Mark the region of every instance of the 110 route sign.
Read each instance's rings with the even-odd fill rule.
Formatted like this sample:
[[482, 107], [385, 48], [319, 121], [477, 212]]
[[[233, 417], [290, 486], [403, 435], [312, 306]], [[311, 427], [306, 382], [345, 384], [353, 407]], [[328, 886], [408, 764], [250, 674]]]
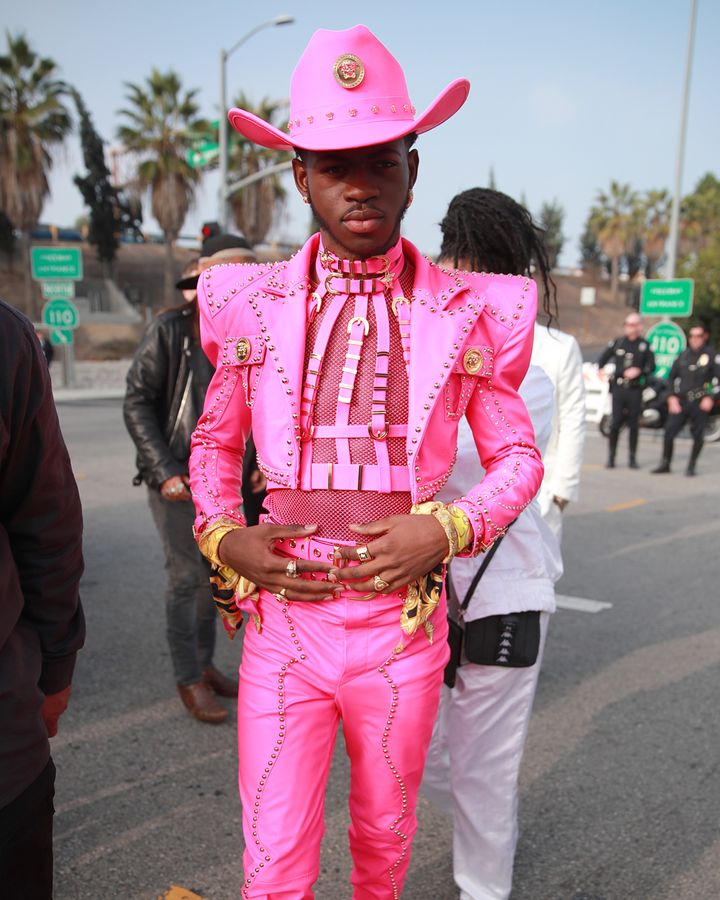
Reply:
[[647, 339], [654, 354], [656, 366], [654, 374], [658, 378], [667, 379], [673, 363], [678, 356], [687, 346], [686, 336], [681, 327], [672, 322], [663, 322], [654, 326], [648, 331]]
[[51, 329], [51, 342], [57, 344], [73, 344], [73, 330], [78, 327], [79, 319], [77, 307], [68, 299], [52, 299], [45, 304], [42, 311], [42, 322]]

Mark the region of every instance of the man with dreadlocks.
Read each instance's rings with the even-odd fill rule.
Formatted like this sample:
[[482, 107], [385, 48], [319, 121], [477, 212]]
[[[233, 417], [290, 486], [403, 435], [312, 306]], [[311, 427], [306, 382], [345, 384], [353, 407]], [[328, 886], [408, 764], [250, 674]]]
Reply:
[[441, 256], [452, 266], [502, 273], [529, 273], [532, 267], [541, 284], [545, 321], [535, 323], [531, 363], [544, 371], [553, 383], [555, 399], [551, 433], [543, 457], [545, 472], [538, 499], [541, 514], [560, 542], [562, 538], [562, 517], [567, 505], [578, 498], [585, 437], [585, 394], [580, 347], [574, 337], [551, 325], [557, 313], [556, 291], [541, 228], [536, 227], [528, 210], [503, 192], [485, 188], [473, 188], [458, 194], [451, 202], [441, 226], [443, 234]]
[[[316, 32], [295, 70], [291, 86], [289, 135], [241, 109], [230, 110], [230, 122], [246, 137], [266, 147], [294, 151], [295, 186], [314, 212], [321, 228], [287, 264], [218, 266], [203, 274], [198, 287], [203, 347], [217, 368], [192, 443], [191, 482], [198, 513], [195, 525], [199, 545], [214, 567], [216, 597], [231, 633], [248, 610], [256, 625], [245, 633], [238, 704], [239, 779], [245, 840], [243, 897], [309, 900], [318, 874], [325, 787], [340, 719], [351, 764], [350, 835], [355, 900], [388, 900], [400, 896], [416, 827], [415, 804], [448, 654], [443, 572], [451, 557], [485, 552], [531, 499], [540, 485], [542, 467], [527, 413], [517, 391], [529, 363], [536, 306], [534, 284], [527, 278], [459, 274], [432, 266], [400, 233], [400, 222], [411, 201], [419, 163], [413, 137], [443, 123], [463, 105], [470, 86], [462, 79], [452, 84], [417, 118], [399, 64], [367, 27]], [[458, 420], [466, 414], [487, 475], [452, 504], [432, 500], [452, 468]], [[248, 528], [239, 512], [243, 450], [251, 427], [267, 489], [265, 521]]]
[[[518, 831], [517, 814], [519, 770], [542, 659], [549, 617], [555, 608], [554, 584], [563, 572], [559, 542], [542, 517], [538, 503], [532, 503], [506, 533], [491, 560], [457, 558], [450, 567], [449, 613], [462, 627], [463, 648], [453, 687], [444, 686], [422, 786], [432, 801], [454, 818], [454, 876], [463, 900], [503, 900], [510, 895]], [[542, 287], [543, 307], [548, 317], [556, 307], [555, 293], [542, 236], [526, 209], [503, 193], [479, 188], [463, 192], [452, 200], [442, 224], [441, 264], [472, 270], [528, 274], [533, 262]], [[538, 447], [553, 446], [551, 432], [555, 432], [555, 457], [568, 458], [571, 453], [556, 449], [572, 435], [580, 435], [571, 452], [579, 470], [583, 429], [573, 412], [566, 428], [566, 406], [555, 412], [554, 396], [582, 395], [582, 371], [559, 366], [549, 369], [550, 378], [540, 366], [532, 365], [519, 389], [533, 421]], [[438, 499], [455, 496], [483, 474], [469, 434], [461, 426], [456, 467]], [[554, 330], [546, 337], [563, 355]], [[546, 327], [536, 325], [536, 339], [545, 337]]]

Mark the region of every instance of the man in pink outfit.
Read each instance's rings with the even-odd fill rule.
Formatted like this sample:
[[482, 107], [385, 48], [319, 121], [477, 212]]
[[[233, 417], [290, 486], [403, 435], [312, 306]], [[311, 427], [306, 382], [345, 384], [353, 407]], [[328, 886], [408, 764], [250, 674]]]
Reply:
[[[413, 140], [452, 116], [467, 98], [469, 83], [455, 80], [417, 117], [399, 64], [366, 27], [339, 32], [316, 31], [292, 76], [289, 134], [240, 109], [228, 113], [234, 127], [251, 140], [273, 149], [295, 149], [295, 183], [321, 227], [288, 263], [217, 266], [202, 274], [198, 288], [202, 343], [216, 370], [194, 438], [190, 466], [198, 545], [212, 563], [215, 599], [231, 635], [247, 610], [255, 623], [245, 635], [238, 706], [239, 778], [245, 841], [243, 898], [306, 900], [318, 875], [325, 787], [340, 719], [351, 764], [350, 806], [353, 897], [362, 900], [400, 897], [416, 828], [415, 805], [448, 653], [443, 569], [454, 555], [472, 556], [486, 550], [530, 501], [540, 485], [542, 467], [527, 412], [516, 391], [529, 365], [536, 304], [534, 283], [525, 278], [439, 270], [400, 236], [400, 222], [411, 200], [419, 163]], [[468, 417], [486, 476], [463, 497], [450, 504], [432, 502], [454, 462], [458, 419]], [[242, 457], [251, 428], [268, 490], [265, 519], [247, 528], [240, 511]]]

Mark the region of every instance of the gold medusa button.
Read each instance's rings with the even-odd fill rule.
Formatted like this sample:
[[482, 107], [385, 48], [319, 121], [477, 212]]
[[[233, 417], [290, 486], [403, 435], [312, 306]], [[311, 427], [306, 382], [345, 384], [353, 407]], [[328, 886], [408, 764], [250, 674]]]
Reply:
[[465, 353], [463, 357], [463, 367], [466, 373], [470, 375], [477, 375], [482, 369], [484, 365], [484, 357], [482, 352], [477, 348], [470, 348]]
[[341, 86], [347, 89], [351, 89], [360, 85], [364, 78], [365, 71], [364, 66], [360, 59], [354, 54], [346, 53], [337, 58], [333, 67], [333, 73], [336, 80]]
[[251, 353], [251, 341], [246, 337], [241, 337], [236, 343], [235, 348], [235, 352], [237, 359], [240, 363], [246, 362]]

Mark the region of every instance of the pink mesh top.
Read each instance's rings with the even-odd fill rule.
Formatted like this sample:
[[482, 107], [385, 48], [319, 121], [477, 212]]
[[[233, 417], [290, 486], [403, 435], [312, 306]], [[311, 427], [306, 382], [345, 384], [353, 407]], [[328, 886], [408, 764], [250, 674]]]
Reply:
[[[400, 325], [391, 305], [394, 297], [412, 297], [414, 272], [401, 255], [393, 260], [398, 276], [383, 292], [361, 297], [344, 294], [323, 296], [319, 312], [315, 312], [318, 293], [310, 303], [305, 355], [306, 389], [303, 396], [314, 399], [305, 403], [307, 432], [314, 425], [312, 437], [302, 443], [301, 470], [301, 490], [275, 488], [269, 492], [265, 502], [272, 520], [280, 524], [318, 524], [317, 537], [329, 540], [351, 541], [359, 539], [347, 526], [367, 522], [394, 515], [409, 513], [412, 501], [406, 484], [397, 489], [407, 471], [406, 432], [408, 413], [408, 377]], [[314, 355], [326, 316], [336, 314], [320, 364]], [[388, 436], [376, 441], [369, 433], [368, 423], [377, 424], [382, 411]], [[391, 484], [380, 490], [361, 486], [381, 478], [379, 470], [392, 473]], [[358, 323], [358, 308], [367, 322], [367, 334]], [[319, 250], [314, 277], [317, 286], [321, 267]], [[378, 344], [389, 348], [378, 355]], [[376, 375], [384, 367], [388, 377]], [[378, 402], [378, 397], [386, 397], [385, 406]], [[326, 487], [340, 481], [343, 487]], [[321, 376], [311, 376], [321, 367]], [[362, 347], [355, 339], [359, 335]]]

